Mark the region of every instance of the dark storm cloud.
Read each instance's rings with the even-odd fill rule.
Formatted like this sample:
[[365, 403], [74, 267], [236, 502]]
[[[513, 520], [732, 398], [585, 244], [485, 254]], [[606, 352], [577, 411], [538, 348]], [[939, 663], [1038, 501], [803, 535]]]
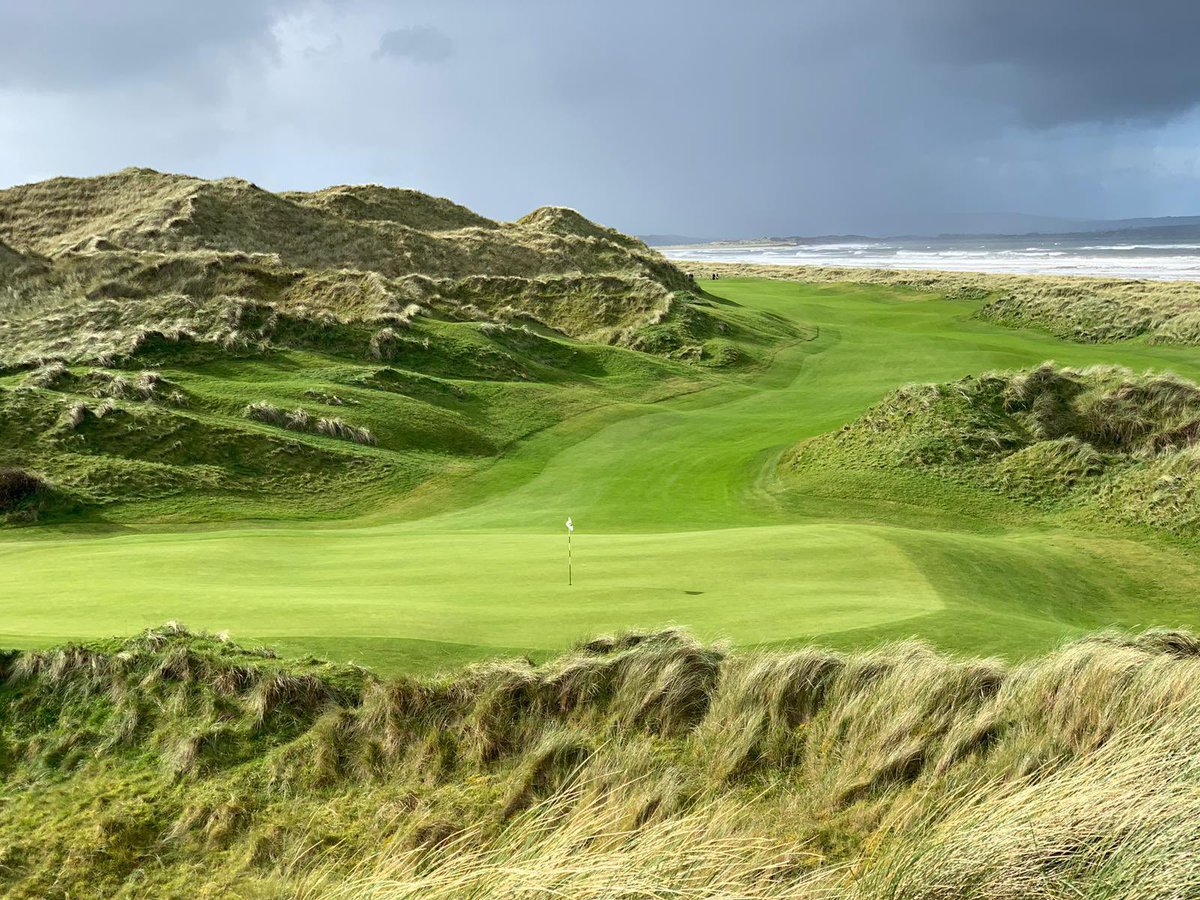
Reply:
[[1002, 2], [965, 2], [961, 0], [919, 0], [910, 8], [909, 32], [917, 36], [917, 46], [932, 57], [981, 76], [994, 97], [1008, 99], [1024, 119], [1036, 125], [1168, 117], [1192, 108], [1200, 99], [1200, 4], [1194, 0], [1006, 0]]
[[271, 53], [270, 24], [282, 3], [271, 0], [203, 0], [199, 2], [165, 2], [161, 0], [122, 0], [113, 3], [90, 0], [0, 0], [0, 84], [59, 90], [86, 90], [141, 78], [153, 79], [213, 61], [215, 56], [227, 53], [258, 54]]
[[453, 55], [454, 45], [450, 37], [437, 29], [423, 26], [412, 26], [390, 31], [382, 35], [377, 55], [408, 59], [422, 63], [434, 63], [444, 61]]
[[1200, 2], [1079, 0], [639, 0], [587, 4], [537, 0], [212, 0], [200, 3], [0, 0], [0, 183], [141, 164], [208, 175], [238, 174], [275, 189], [365, 180], [414, 186], [453, 197], [491, 216], [514, 217], [542, 203], [565, 203], [625, 230], [721, 235], [941, 230], [970, 214], [1014, 211], [1075, 217], [1200, 213], [1200, 56], [1191, 47], [1200, 28]]

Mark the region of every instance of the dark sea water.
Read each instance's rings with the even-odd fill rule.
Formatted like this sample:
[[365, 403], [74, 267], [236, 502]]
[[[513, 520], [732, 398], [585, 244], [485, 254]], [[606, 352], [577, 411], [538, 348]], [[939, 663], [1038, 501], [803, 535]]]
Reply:
[[668, 257], [681, 261], [697, 261], [836, 266], [893, 269], [926, 269], [965, 271], [1200, 281], [1200, 241], [1160, 242], [1114, 239], [1112, 235], [1037, 236], [871, 239], [819, 242], [707, 245], [660, 248]]

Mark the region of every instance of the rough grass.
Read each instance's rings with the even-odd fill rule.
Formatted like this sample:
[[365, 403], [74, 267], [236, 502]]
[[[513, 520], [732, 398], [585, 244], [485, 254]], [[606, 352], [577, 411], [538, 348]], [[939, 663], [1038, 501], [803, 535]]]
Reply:
[[357, 667], [283, 659], [172, 624], [130, 640], [0, 655], [0, 792], [8, 811], [0, 826], [0, 884], [14, 896], [66, 895], [486, 897], [1179, 897], [1200, 887], [1195, 819], [1200, 810], [1200, 771], [1192, 751], [1200, 729], [1200, 638], [1177, 630], [1096, 634], [1014, 667], [991, 660], [945, 657], [913, 641], [852, 655], [812, 647], [788, 653], [731, 654], [675, 630], [600, 638], [543, 665], [501, 660], [431, 678], [384, 681]]
[[42, 478], [24, 469], [12, 467], [0, 467], [0, 515], [8, 517], [14, 516], [20, 518], [36, 515], [37, 510], [45, 496], [49, 491], [49, 487]]
[[290, 508], [291, 514], [350, 515], [365, 505], [398, 499], [435, 473], [481, 466], [520, 439], [583, 410], [716, 384], [710, 368], [594, 344], [581, 344], [531, 326], [433, 322], [360, 333], [360, 345], [316, 351], [271, 351], [243, 356], [209, 352], [188, 341], [158, 340], [130, 360], [108, 360], [109, 367], [50, 360], [0, 379], [0, 464], [41, 470], [75, 502], [54, 512], [97, 510], [125, 504], [125, 515], [137, 518], [137, 504], [165, 501], [189, 506], [169, 515], [195, 520], [228, 515], [229, 504], [202, 509], [192, 502], [242, 497], [268, 516]]
[[314, 418], [302, 407], [287, 413], [267, 401], [259, 401], [246, 407], [244, 414], [247, 418], [296, 431], [309, 432], [365, 445], [374, 445], [378, 442], [368, 428], [351, 425], [338, 418]]
[[1136, 374], [1126, 368], [1103, 366], [1074, 369], [1047, 364], [1015, 373], [986, 373], [946, 384], [904, 386], [842, 430], [800, 445], [784, 459], [783, 466], [795, 470], [832, 463], [929, 470], [953, 479], [979, 484], [1030, 503], [1088, 507], [1116, 520], [1193, 534], [1200, 521], [1196, 501], [1200, 487], [1200, 386], [1170, 374]]
[[[245, 420], [227, 413], [208, 396], [190, 398], [160, 373], [75, 370], [50, 367], [38, 370], [21, 387], [0, 389], [0, 464], [33, 467], [54, 484], [37, 506], [41, 520], [76, 516], [113, 506], [202, 496], [290, 496], [295, 503], [321, 505], [332, 486], [402, 492], [414, 477], [431, 471], [435, 463], [396, 455], [364, 457], [338, 448], [333, 442], [305, 441], [248, 427]], [[370, 428], [324, 416], [313, 419], [303, 432], [371, 446], [375, 440]], [[9, 517], [12, 524], [29, 524], [30, 516]], [[345, 496], [330, 507], [346, 506]]]
[[1151, 343], [1200, 345], [1200, 283], [981, 273], [726, 263], [687, 263], [700, 281], [715, 273], [723, 277], [752, 277], [811, 283], [857, 283], [898, 287], [953, 299], [986, 301], [978, 313], [981, 318], [1012, 326], [1044, 329], [1063, 339], [1085, 342], [1109, 342], [1141, 338]]
[[[296, 331], [341, 323], [407, 324], [420, 303], [439, 315], [462, 318], [466, 307], [514, 310], [578, 338], [625, 342], [688, 283], [674, 266], [636, 240], [590, 222], [574, 211], [546, 207], [509, 226], [492, 222], [446, 200], [375, 186], [275, 195], [236, 178], [214, 181], [134, 169], [93, 179], [56, 179], [0, 191], [0, 235], [7, 278], [0, 304], [3, 362], [18, 363], [53, 354], [71, 360], [90, 354], [135, 352], [140, 342], [156, 336], [238, 346], [265, 341], [288, 344]], [[52, 265], [32, 266], [13, 247], [51, 257]]]

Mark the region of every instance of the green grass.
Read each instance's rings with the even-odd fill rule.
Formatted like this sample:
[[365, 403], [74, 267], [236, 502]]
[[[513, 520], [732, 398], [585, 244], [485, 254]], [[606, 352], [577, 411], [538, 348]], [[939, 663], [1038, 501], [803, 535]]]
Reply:
[[1085, 521], [1108, 518], [1128, 525], [1166, 530], [1190, 538], [1196, 535], [1200, 481], [1194, 440], [1200, 432], [1200, 388], [1194, 382], [1164, 373], [1138, 374], [1119, 366], [1092, 366], [1082, 369], [1060, 368], [1046, 362], [1036, 368], [969, 376], [949, 383], [902, 386], [849, 426], [800, 444], [783, 459], [783, 467], [804, 474], [826, 469], [834, 479], [847, 479], [846, 469], [875, 468], [892, 475], [918, 470], [960, 484], [990, 489], [1050, 512]]
[[430, 677], [382, 679], [365, 669], [275, 654], [169, 624], [131, 637], [0, 656], [0, 888], [6, 897], [169, 897], [594, 898], [797, 900], [932, 898], [1174, 898], [1194, 896], [1200, 885], [1200, 770], [1194, 749], [1200, 728], [1200, 639], [1192, 632], [1097, 633], [1020, 664], [939, 654], [917, 641], [847, 655], [813, 645], [793, 652], [739, 652], [700, 643], [681, 629], [599, 636], [542, 665], [508, 659]]
[[702, 282], [713, 272], [721, 277], [766, 278], [811, 284], [854, 283], [924, 291], [951, 299], [988, 301], [980, 312], [981, 317], [1003, 324], [1041, 329], [1066, 339], [1095, 343], [1142, 338], [1154, 344], [1200, 344], [1200, 315], [1195, 311], [1200, 297], [1200, 282], [1145, 280], [925, 270], [904, 270], [738, 263], [693, 263], [688, 265]]
[[[704, 639], [727, 637], [739, 644], [785, 645], [813, 638], [846, 648], [916, 634], [946, 649], [1026, 657], [1075, 634], [1107, 625], [1200, 625], [1192, 594], [1200, 562], [1188, 541], [1052, 516], [991, 493], [912, 472], [895, 478], [868, 472], [778, 474], [776, 463], [789, 446], [852, 421], [901, 383], [951, 380], [982, 371], [1027, 367], [1051, 358], [1064, 365], [1115, 364], [1200, 378], [1200, 362], [1190, 348], [1139, 343], [1077, 344], [976, 319], [977, 302], [933, 300], [894, 287], [806, 285], [730, 279], [712, 285], [713, 292], [740, 305], [735, 314], [759, 310], [820, 331], [816, 339], [783, 344], [768, 367], [750, 377], [710, 378], [708, 389], [651, 403], [630, 394], [618, 403], [592, 403], [512, 446], [496, 461], [444, 472], [400, 501], [383, 496], [357, 521], [187, 527], [132, 525], [22, 529], [0, 538], [0, 645], [28, 646], [129, 632], [172, 618], [256, 640], [398, 670], [423, 669], [514, 650], [544, 657], [584, 633], [626, 626], [688, 625]], [[566, 587], [564, 520], [575, 517], [575, 586]], [[265, 398], [214, 383], [231, 405]], [[386, 422], [363, 422], [384, 435]]]

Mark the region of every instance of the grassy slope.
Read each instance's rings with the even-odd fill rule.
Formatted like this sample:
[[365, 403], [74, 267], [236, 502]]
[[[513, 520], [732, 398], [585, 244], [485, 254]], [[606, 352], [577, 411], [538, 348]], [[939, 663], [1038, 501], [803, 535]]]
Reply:
[[1167, 373], [1137, 374], [1123, 367], [1101, 366], [1073, 369], [1046, 363], [1036, 368], [971, 376], [950, 383], [902, 386], [849, 426], [800, 444], [781, 463], [792, 470], [865, 468], [905, 473], [917, 469], [968, 486], [991, 490], [1044, 511], [1090, 520], [1106, 517], [1132, 525], [1169, 530], [1184, 537], [1194, 537], [1197, 524], [1196, 436], [1200, 431], [1200, 386]]
[[[1200, 621], [1191, 589], [1200, 568], [1189, 544], [1113, 527], [1065, 523], [994, 495], [925, 477], [815, 472], [779, 481], [774, 464], [786, 446], [848, 423], [900, 382], [949, 380], [973, 372], [1035, 365], [1049, 358], [1070, 366], [1102, 362], [1175, 371], [1195, 380], [1200, 368], [1189, 348], [1140, 344], [1083, 345], [980, 321], [973, 302], [928, 300], [894, 289], [725, 280], [712, 290], [742, 306], [819, 327], [818, 339], [786, 346], [750, 383], [735, 377], [705, 391], [662, 402], [606, 406], [542, 431], [481, 471], [442, 480], [353, 524], [209, 528], [199, 531], [128, 527], [99, 534], [72, 530], [25, 531], [0, 541], [0, 568], [14, 585], [0, 601], [1, 644], [25, 646], [125, 632], [171, 617], [234, 634], [394, 669], [420, 669], [515, 648], [543, 656], [585, 632], [631, 625], [687, 624], [705, 638], [729, 636], [739, 643], [792, 643], [816, 636], [841, 647], [919, 633], [946, 648], [1027, 656], [1074, 634], [1112, 623], [1187, 625]], [[566, 589], [562, 521], [568, 513], [576, 517], [576, 585]]]
[[42, 477], [45, 489], [0, 504], [0, 524], [38, 521], [173, 522], [328, 519], [374, 510], [440, 477], [477, 470], [519, 439], [593, 409], [627, 401], [643, 403], [711, 385], [714, 371], [754, 369], [777, 340], [799, 337], [766, 320], [753, 321], [696, 294], [678, 270], [636, 240], [591, 222], [572, 210], [545, 207], [514, 223], [494, 223], [444, 199], [371, 185], [278, 196], [236, 179], [210, 181], [146, 170], [127, 170], [95, 179], [57, 179], [0, 191], [0, 467], [21, 467]]
[[381, 681], [367, 670], [275, 656], [169, 626], [128, 639], [0, 658], [0, 888], [11, 897], [290, 896], [417, 898], [791, 898], [1172, 898], [1192, 896], [1200, 885], [1200, 776], [1193, 747], [1200, 722], [1200, 641], [1181, 631], [1096, 635], [1014, 667], [993, 660], [947, 658], [913, 642], [846, 656], [813, 646], [793, 653], [733, 654], [675, 631], [594, 640], [539, 668], [522, 661], [499, 662], [434, 678]]

